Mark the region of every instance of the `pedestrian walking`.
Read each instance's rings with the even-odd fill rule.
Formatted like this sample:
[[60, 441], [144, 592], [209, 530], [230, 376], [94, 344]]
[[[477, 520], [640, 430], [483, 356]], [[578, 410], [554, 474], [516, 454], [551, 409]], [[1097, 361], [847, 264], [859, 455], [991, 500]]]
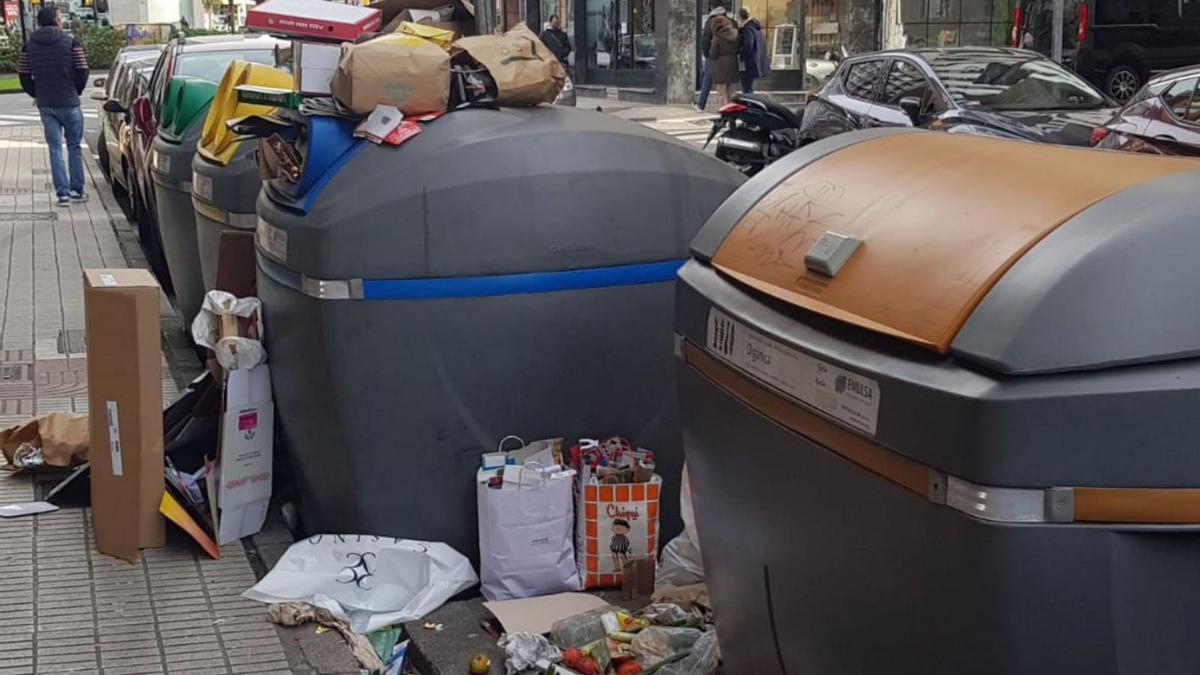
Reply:
[[540, 34], [540, 39], [557, 58], [564, 67], [568, 67], [568, 57], [572, 50], [571, 44], [568, 35], [561, 29], [560, 18], [556, 15], [550, 15], [547, 28]]
[[713, 86], [712, 62], [709, 56], [713, 41], [712, 24], [717, 17], [726, 17], [726, 11], [721, 0], [714, 0], [709, 13], [706, 17], [701, 33], [700, 44], [703, 66], [698, 102], [692, 105], [694, 109], [701, 112], [705, 110], [710, 91]]
[[746, 8], [741, 8], [738, 13], [740, 21], [738, 49], [743, 66], [741, 77], [742, 93], [753, 93], [753, 84], [755, 79], [766, 77], [769, 71], [765, 35], [760, 22], [752, 16]]
[[[69, 206], [71, 201], [82, 202], [88, 200], [84, 189], [83, 158], [81, 149], [84, 121], [79, 96], [87, 84], [88, 68], [84, 51], [76, 39], [62, 30], [57, 10], [49, 5], [37, 13], [38, 28], [21, 47], [17, 69], [22, 89], [36, 101], [49, 151], [52, 178], [59, 206]], [[67, 160], [63, 156], [64, 139], [67, 147]]]
[[719, 16], [712, 21], [712, 42], [710, 50], [710, 59], [712, 63], [712, 79], [718, 95], [718, 101], [722, 106], [730, 102], [734, 93], [734, 86], [739, 80], [738, 57], [738, 32], [732, 21], [727, 16]]

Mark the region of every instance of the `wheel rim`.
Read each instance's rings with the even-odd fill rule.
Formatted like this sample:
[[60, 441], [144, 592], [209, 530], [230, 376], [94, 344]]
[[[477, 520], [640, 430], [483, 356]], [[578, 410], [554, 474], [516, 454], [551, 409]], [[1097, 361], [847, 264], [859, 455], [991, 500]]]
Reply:
[[1110, 85], [1110, 94], [1119, 101], [1124, 101], [1131, 97], [1135, 92], [1137, 87], [1137, 76], [1129, 70], [1121, 70], [1113, 74]]

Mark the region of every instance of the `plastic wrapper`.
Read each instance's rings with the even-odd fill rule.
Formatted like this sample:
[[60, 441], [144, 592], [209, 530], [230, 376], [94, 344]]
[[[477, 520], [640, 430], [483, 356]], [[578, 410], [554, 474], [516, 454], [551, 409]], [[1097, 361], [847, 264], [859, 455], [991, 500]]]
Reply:
[[703, 563], [694, 518], [688, 472], [686, 463], [682, 471], [680, 497], [681, 516], [684, 522], [684, 530], [663, 547], [655, 579], [655, 589], [667, 586], [685, 586], [705, 581]]
[[[260, 341], [263, 337], [261, 318], [261, 302], [256, 298], [238, 298], [226, 291], [212, 290], [206, 294], [200, 311], [192, 322], [192, 337], [196, 344], [212, 349], [219, 364], [227, 370], [250, 369], [266, 361], [266, 353]], [[222, 323], [231, 320], [237, 323], [237, 335], [223, 335]]]
[[710, 629], [699, 637], [692, 646], [689, 654], [681, 660], [666, 664], [657, 671], [657, 675], [712, 675], [716, 673], [720, 658], [720, 654], [716, 630]]
[[656, 665], [671, 658], [679, 652], [691, 648], [702, 635], [702, 631], [697, 628], [652, 626], [638, 633], [631, 644], [631, 648], [645, 667]]
[[689, 612], [678, 605], [671, 603], [654, 603], [646, 607], [640, 612], [641, 616], [653, 625], [664, 626], [681, 626], [693, 621], [698, 621], [702, 618], [696, 612]]
[[523, 632], [502, 635], [497, 645], [505, 650], [506, 658], [505, 662], [506, 672], [510, 675], [534, 668], [543, 670], [562, 658], [562, 652], [547, 640], [546, 636]]
[[602, 620], [602, 616], [613, 611], [611, 606], [597, 608], [568, 618], [557, 621], [552, 625], [551, 638], [555, 644], [565, 648], [579, 647], [604, 638], [607, 634]]

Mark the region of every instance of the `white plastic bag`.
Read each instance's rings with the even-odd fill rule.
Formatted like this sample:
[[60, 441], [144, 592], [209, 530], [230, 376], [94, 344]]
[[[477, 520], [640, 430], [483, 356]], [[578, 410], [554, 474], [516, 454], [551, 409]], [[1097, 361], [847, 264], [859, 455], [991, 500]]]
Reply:
[[539, 476], [538, 484], [528, 485], [522, 482], [515, 487], [506, 486], [502, 489], [489, 488], [485, 481], [477, 484], [480, 555], [481, 593], [490, 601], [524, 598], [582, 589], [575, 557], [573, 481], [570, 477], [546, 478], [543, 473], [530, 471]]
[[[262, 323], [260, 319], [261, 302], [256, 297], [238, 298], [226, 291], [212, 290], [205, 295], [201, 309], [192, 322], [192, 336], [195, 343], [213, 350], [217, 360], [226, 370], [245, 369], [253, 368], [265, 361], [266, 355], [260, 341], [263, 337]], [[232, 336], [221, 338], [220, 316], [231, 316], [250, 320], [255, 337]]]
[[293, 544], [268, 574], [243, 594], [246, 598], [266, 603], [305, 602], [321, 607], [348, 621], [355, 632], [363, 634], [401, 622], [416, 620], [437, 608], [453, 596], [477, 583], [478, 579], [468, 559], [446, 544], [367, 535], [317, 535]]
[[685, 586], [705, 581], [703, 563], [695, 523], [688, 472], [686, 462], [682, 471], [680, 497], [681, 516], [684, 523], [684, 530], [664, 546], [655, 580], [655, 589], [667, 586]]

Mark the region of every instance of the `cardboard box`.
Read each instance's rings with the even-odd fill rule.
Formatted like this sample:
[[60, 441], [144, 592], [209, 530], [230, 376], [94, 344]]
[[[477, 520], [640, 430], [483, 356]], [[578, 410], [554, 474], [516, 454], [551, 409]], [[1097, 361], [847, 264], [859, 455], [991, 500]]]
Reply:
[[84, 271], [84, 296], [86, 324], [92, 507], [96, 548], [102, 553], [134, 562], [140, 549], [163, 546], [166, 527], [158, 509], [164, 490], [162, 403], [162, 378], [159, 310], [160, 288], [152, 273], [139, 269], [93, 269]]
[[326, 96], [330, 95], [330, 82], [337, 67], [341, 52], [339, 45], [319, 42], [295, 40], [293, 44], [295, 88], [305, 95], [317, 95]]
[[246, 14], [246, 25], [249, 29], [262, 32], [335, 41], [352, 41], [364, 33], [378, 31], [383, 22], [381, 11], [376, 9], [319, 0], [269, 0], [248, 10]]
[[252, 368], [229, 371], [226, 379], [221, 444], [218, 462], [210, 474], [209, 495], [218, 546], [260, 532], [265, 521], [272, 489], [274, 411], [269, 366], [264, 364]]

